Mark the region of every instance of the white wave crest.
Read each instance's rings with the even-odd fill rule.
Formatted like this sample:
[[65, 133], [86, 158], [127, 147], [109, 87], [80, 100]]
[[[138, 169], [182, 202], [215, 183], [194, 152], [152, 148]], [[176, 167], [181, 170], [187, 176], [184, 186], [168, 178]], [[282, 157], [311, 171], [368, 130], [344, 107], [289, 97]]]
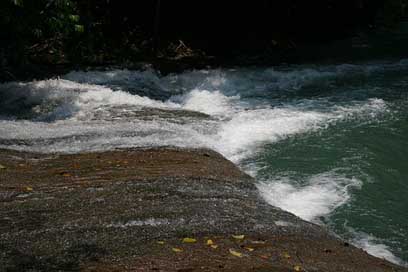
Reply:
[[[7, 98], [0, 112], [17, 116], [25, 111], [23, 118], [31, 114], [33, 121], [48, 121], [48, 123], [31, 122], [27, 120], [15, 122], [3, 120], [0, 129], [0, 139], [24, 139], [24, 144], [19, 149], [44, 152], [73, 152], [110, 149], [120, 147], [171, 145], [190, 147], [207, 147], [215, 149], [233, 161], [237, 162], [248, 157], [260, 150], [264, 144], [273, 143], [293, 135], [310, 132], [327, 127], [335, 122], [359, 116], [371, 117], [386, 110], [386, 103], [380, 99], [371, 99], [343, 106], [329, 104], [321, 106], [322, 100], [308, 100], [307, 103], [289, 102], [274, 107], [245, 100], [238, 95], [227, 95], [222, 88], [226, 85], [240, 87], [229, 82], [216, 70], [214, 79], [204, 81], [206, 87], [211, 87], [213, 90], [195, 88], [182, 95], [171, 96], [167, 101], [161, 101], [106, 86], [75, 82], [64, 79], [58, 79], [20, 83], [12, 83], [0, 85], [0, 95]], [[146, 108], [197, 111], [212, 115], [214, 119], [204, 120], [195, 120], [191, 118], [182, 124], [157, 115], [147, 120], [138, 119], [134, 112]], [[133, 81], [144, 77], [158, 79], [149, 72], [115, 71], [111, 73], [105, 72], [69, 73], [66, 78], [97, 83], [110, 82], [114, 79], [120, 82], [129, 77]], [[193, 82], [197, 82], [196, 77], [209, 76], [212, 72], [194, 72]], [[17, 148], [18, 143], [9, 143], [4, 145], [0, 144], [4, 148]], [[186, 73], [176, 80], [184, 82], [190, 73]], [[164, 82], [169, 82], [170, 75]]]
[[347, 227], [349, 232], [353, 234], [354, 238], [352, 242], [357, 247], [361, 248], [371, 255], [375, 256], [379, 258], [382, 258], [391, 262], [398, 265], [407, 266], [407, 263], [406, 263], [392, 253], [390, 247], [385, 244], [379, 239], [373, 236], [366, 233], [360, 231], [358, 232], [351, 228]]
[[171, 102], [172, 101], [180, 103], [183, 109], [197, 111], [205, 113], [211, 115], [221, 115], [228, 116], [234, 113], [234, 104], [239, 103], [239, 96], [227, 96], [223, 94], [219, 91], [212, 91], [195, 89], [182, 96], [175, 96], [171, 98]]
[[305, 220], [319, 222], [320, 217], [328, 215], [334, 210], [348, 201], [351, 198], [349, 190], [352, 187], [360, 187], [362, 182], [354, 178], [347, 178], [332, 171], [309, 177], [304, 184], [299, 184], [287, 177], [283, 177], [272, 180], [259, 183], [258, 188], [264, 199], [270, 204], [291, 212]]

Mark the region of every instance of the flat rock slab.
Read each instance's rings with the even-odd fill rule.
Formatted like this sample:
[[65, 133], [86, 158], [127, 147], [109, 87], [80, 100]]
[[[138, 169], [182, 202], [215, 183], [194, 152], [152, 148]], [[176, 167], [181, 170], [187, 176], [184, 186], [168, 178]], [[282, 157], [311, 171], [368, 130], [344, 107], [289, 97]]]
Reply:
[[254, 180], [216, 152], [203, 149], [182, 149], [168, 148], [134, 149], [70, 155], [52, 154], [37, 154], [0, 150], [0, 271], [371, 271], [404, 271], [408, 270], [372, 256], [336, 238], [319, 226], [306, 222], [293, 215], [265, 203], [259, 195]]

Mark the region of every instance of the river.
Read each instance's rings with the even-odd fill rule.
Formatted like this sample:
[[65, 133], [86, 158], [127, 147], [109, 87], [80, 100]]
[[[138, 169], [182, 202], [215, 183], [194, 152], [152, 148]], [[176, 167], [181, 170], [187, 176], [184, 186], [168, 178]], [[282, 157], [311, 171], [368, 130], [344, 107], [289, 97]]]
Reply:
[[268, 203], [289, 211], [304, 219], [325, 226], [343, 238], [375, 255], [400, 264], [408, 263], [408, 59], [341, 64], [285, 65], [273, 67], [254, 67], [227, 69], [196, 70], [162, 76], [156, 71], [149, 69], [142, 71], [117, 70], [97, 71], [73, 71], [57, 79], [27, 82], [11, 82], [0, 85], [0, 148], [46, 153], [72, 153], [109, 150], [120, 148], [161, 146], [206, 147], [216, 150], [256, 178], [259, 192]]

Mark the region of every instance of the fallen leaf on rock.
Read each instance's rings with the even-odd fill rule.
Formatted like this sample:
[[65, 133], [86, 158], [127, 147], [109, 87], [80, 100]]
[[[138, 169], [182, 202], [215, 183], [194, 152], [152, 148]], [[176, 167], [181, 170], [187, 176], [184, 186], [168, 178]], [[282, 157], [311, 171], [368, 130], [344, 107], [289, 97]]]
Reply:
[[302, 270], [301, 266], [297, 265], [295, 266], [294, 267], [294, 271], [302, 271]]
[[183, 249], [179, 248], [172, 248], [173, 253], [174, 252], [178, 252], [176, 253], [180, 252], [183, 252]]
[[254, 248], [248, 247], [244, 247], [245, 249], [251, 252], [255, 250]]
[[208, 239], [206, 243], [208, 245], [212, 245], [215, 243], [210, 239]]
[[210, 245], [211, 248], [216, 249], [218, 248], [218, 245]]
[[24, 189], [27, 191], [33, 191], [33, 188], [28, 186]]
[[163, 241], [157, 241], [157, 244], [164, 245], [166, 243]]
[[198, 241], [196, 239], [187, 237], [183, 239], [182, 242], [185, 243], [195, 243]]
[[242, 257], [243, 255], [243, 254], [239, 252], [232, 249], [229, 249], [229, 253], [234, 256], [238, 257]]
[[232, 235], [233, 238], [239, 240], [243, 240], [245, 237], [245, 235]]
[[7, 168], [7, 167], [0, 164], [0, 170], [3, 170]]

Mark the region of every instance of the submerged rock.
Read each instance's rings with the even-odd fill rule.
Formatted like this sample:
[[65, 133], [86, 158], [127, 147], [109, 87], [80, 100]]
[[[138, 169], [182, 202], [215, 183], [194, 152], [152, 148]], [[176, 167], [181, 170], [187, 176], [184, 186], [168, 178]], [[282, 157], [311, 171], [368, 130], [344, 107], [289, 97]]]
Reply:
[[83, 270], [88, 271], [147, 271], [151, 270], [168, 271], [217, 271], [222, 269], [230, 271], [408, 271], [386, 261], [374, 257], [336, 238], [319, 226], [306, 222], [291, 214], [267, 204], [261, 199], [255, 186], [254, 180], [216, 152], [203, 149], [154, 148], [121, 150], [101, 153], [91, 153], [71, 155], [43, 155], [0, 150], [0, 165], [7, 161], [8, 171], [0, 171], [0, 239], [0, 270], [17, 271]]

